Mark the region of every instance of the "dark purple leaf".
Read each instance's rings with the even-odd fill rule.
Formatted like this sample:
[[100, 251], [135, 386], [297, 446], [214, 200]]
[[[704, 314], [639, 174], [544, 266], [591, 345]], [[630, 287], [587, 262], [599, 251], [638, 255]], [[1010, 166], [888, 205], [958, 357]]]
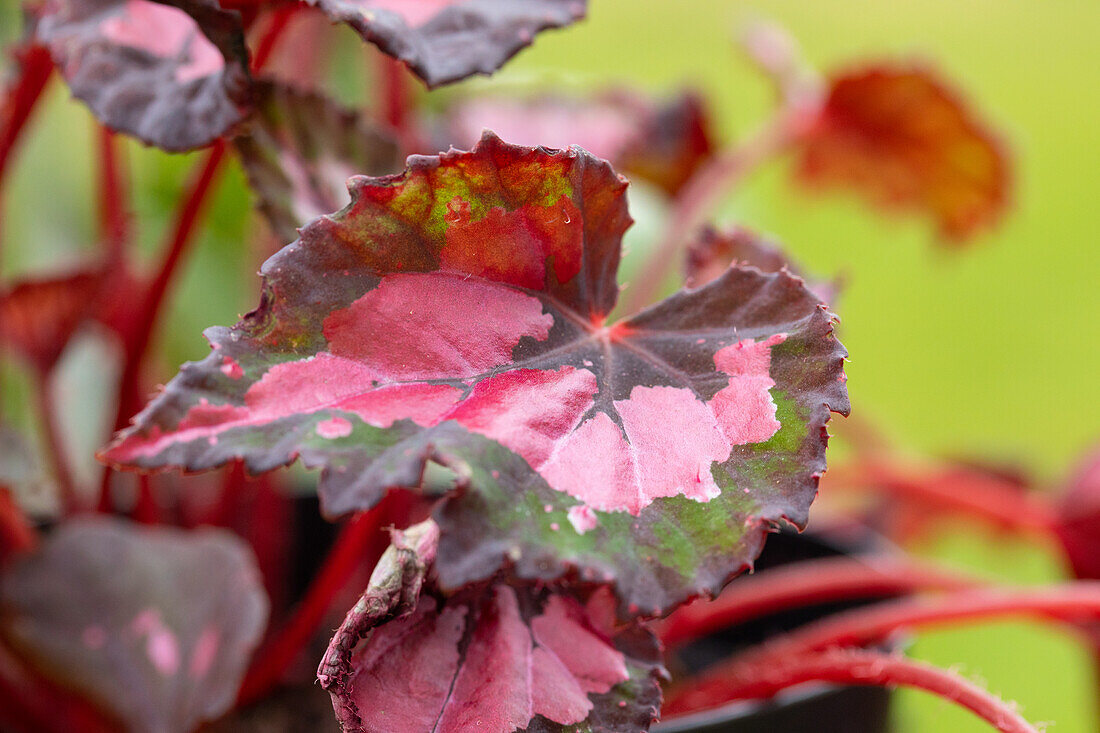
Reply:
[[334, 20], [347, 23], [367, 41], [376, 45], [384, 52], [404, 62], [431, 88], [463, 79], [474, 74], [491, 74], [520, 50], [530, 44], [537, 33], [544, 30], [566, 26], [584, 17], [587, 0], [307, 0]]
[[297, 228], [316, 217], [340, 209], [348, 203], [347, 179], [354, 174], [379, 175], [400, 171], [401, 165], [396, 141], [388, 134], [355, 112], [343, 108], [319, 94], [304, 92], [273, 82], [256, 84], [256, 111], [249, 123], [247, 133], [235, 141], [244, 168], [262, 211], [280, 240], [287, 243], [297, 237]]
[[[777, 243], [764, 238], [748, 229], [736, 227], [721, 231], [712, 227], [706, 227], [690, 242], [687, 253], [685, 271], [685, 282], [688, 287], [697, 288], [717, 279], [734, 264], [748, 265], [767, 273], [779, 272], [784, 270], [801, 277], [801, 268], [793, 264]], [[806, 286], [819, 297], [823, 303], [833, 304], [840, 289], [839, 282], [835, 281], [809, 281]]]
[[142, 528], [121, 521], [101, 518], [72, 520], [55, 529], [37, 552], [16, 562], [0, 579], [0, 635], [27, 661], [50, 678], [83, 694], [124, 720], [130, 730], [151, 733], [192, 731], [200, 722], [218, 717], [231, 707], [250, 655], [260, 638], [267, 615], [267, 603], [251, 553], [241, 541], [221, 530], [192, 531]]
[[656, 613], [698, 593], [713, 592], [754, 559], [769, 525], [784, 517], [803, 525], [824, 464], [825, 424], [831, 409], [848, 410], [842, 366], [845, 351], [832, 337], [832, 316], [793, 275], [736, 268], [699, 290], [682, 292], [622, 323], [604, 323], [617, 298], [616, 272], [623, 230], [628, 226], [624, 183], [607, 165], [578, 149], [560, 152], [510, 146], [489, 134], [474, 151], [412, 158], [406, 175], [379, 179], [355, 178], [349, 208], [306, 225], [301, 239], [267, 261], [262, 306], [233, 329], [210, 330], [214, 354], [184, 370], [103, 454], [117, 466], [202, 470], [241, 458], [256, 472], [302, 458], [308, 466], [325, 466], [319, 493], [328, 514], [367, 509], [394, 486], [434, 495], [448, 490], [421, 484], [428, 461], [452, 469], [457, 488], [435, 511], [443, 533], [437, 571], [447, 590], [490, 577], [505, 561], [523, 578], [555, 578], [576, 567], [589, 579], [615, 581], [625, 604]]
[[243, 119], [248, 107], [248, 60], [239, 13], [221, 9], [215, 0], [46, 0], [38, 9], [37, 36], [46, 44], [75, 96], [84, 101], [107, 127], [131, 134], [146, 143], [171, 151], [184, 151], [209, 144]]

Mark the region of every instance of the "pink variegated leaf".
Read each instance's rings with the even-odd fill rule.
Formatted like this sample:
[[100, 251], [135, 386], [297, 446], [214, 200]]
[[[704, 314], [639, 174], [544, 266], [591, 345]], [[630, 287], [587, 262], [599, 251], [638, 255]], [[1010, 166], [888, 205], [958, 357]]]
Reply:
[[568, 26], [584, 17], [588, 0], [306, 0], [335, 21], [346, 23], [353, 28], [367, 41], [374, 44], [387, 54], [403, 62], [430, 87], [455, 82], [475, 74], [491, 74], [523, 48], [531, 44], [535, 35], [543, 30]]
[[611, 733], [646, 730], [659, 709], [660, 650], [654, 637], [635, 623], [619, 628], [609, 625], [606, 587], [590, 594], [588, 609], [572, 597], [500, 585], [468, 590], [445, 602], [420, 594], [438, 547], [439, 527], [431, 519], [403, 531], [394, 531], [392, 542], [373, 571], [369, 585], [334, 636], [317, 673], [322, 687], [330, 692], [337, 718], [345, 731], [390, 731], [398, 733], [426, 730], [543, 731], [587, 730]]
[[185, 533], [178, 530], [142, 528], [116, 519], [73, 519], [56, 528], [34, 553], [22, 556], [0, 575], [0, 637], [25, 662], [56, 683], [76, 691], [124, 722], [127, 730], [160, 733], [191, 730], [227, 711], [232, 705], [252, 651], [259, 642], [267, 618], [267, 601], [252, 554], [240, 540], [218, 529]]
[[145, 143], [171, 151], [183, 151], [208, 145], [243, 119], [249, 106], [248, 56], [239, 13], [224, 10], [213, 0], [45, 0], [34, 8], [36, 35], [48, 48], [74, 96], [84, 101], [107, 127], [133, 135]]
[[[242, 458], [253, 472], [268, 470], [301, 457], [308, 466], [325, 467], [319, 488], [325, 512], [333, 516], [370, 508], [393, 486], [447, 498], [434, 509], [442, 534], [437, 570], [441, 587], [450, 591], [492, 576], [505, 563], [522, 579], [553, 579], [571, 570], [615, 583], [624, 604], [657, 613], [699, 593], [714, 592], [755, 558], [769, 525], [783, 518], [803, 525], [824, 464], [825, 424], [831, 410], [848, 410], [842, 365], [845, 352], [832, 336], [832, 317], [796, 276], [735, 267], [705, 287], [684, 291], [621, 323], [605, 323], [617, 297], [616, 272], [623, 232], [629, 224], [624, 183], [607, 164], [580, 150], [558, 151], [510, 146], [489, 133], [473, 151], [412, 158], [404, 176], [352, 179], [350, 206], [303, 227], [301, 238], [265, 263], [262, 305], [234, 328], [207, 331], [215, 351], [202, 362], [189, 364], [102, 455], [113, 465], [149, 469], [177, 466], [199, 471]], [[422, 480], [429, 461], [452, 469], [455, 487]]]

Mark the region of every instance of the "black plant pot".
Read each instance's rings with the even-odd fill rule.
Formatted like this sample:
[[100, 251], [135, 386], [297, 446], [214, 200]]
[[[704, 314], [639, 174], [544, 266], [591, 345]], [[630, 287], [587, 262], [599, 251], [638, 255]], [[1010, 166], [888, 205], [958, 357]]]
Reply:
[[[838, 687], [822, 684], [795, 688], [768, 701], [749, 701], [737, 702], [714, 709], [678, 716], [653, 727], [653, 733], [884, 733], [889, 730], [890, 692], [882, 688], [864, 687]], [[881, 600], [883, 595], [835, 603], [827, 603], [781, 612], [730, 627], [670, 652], [668, 665], [674, 676], [695, 674], [747, 647], [831, 614]], [[805, 534], [783, 532], [770, 537], [756, 565], [756, 574], [778, 566], [802, 560], [850, 554], [879, 547], [881, 541], [873, 536], [845, 532], [841, 535]]]

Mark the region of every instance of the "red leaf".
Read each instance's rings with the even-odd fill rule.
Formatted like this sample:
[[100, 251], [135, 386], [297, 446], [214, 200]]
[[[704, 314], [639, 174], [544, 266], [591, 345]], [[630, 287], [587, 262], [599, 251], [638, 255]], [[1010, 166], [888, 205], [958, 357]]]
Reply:
[[1000, 219], [1008, 201], [1010, 176], [1004, 150], [992, 132], [975, 117], [962, 98], [927, 69], [881, 66], [847, 72], [833, 79], [820, 117], [804, 139], [800, 168], [801, 177], [812, 184], [855, 187], [881, 206], [923, 211], [935, 220], [942, 236], [960, 241]]
[[48, 372], [57, 361], [77, 327], [87, 318], [95, 313], [94, 303], [98, 297], [102, 279], [99, 273], [83, 271], [66, 276], [21, 281], [0, 296], [0, 340], [5, 341], [17, 350], [41, 372]]

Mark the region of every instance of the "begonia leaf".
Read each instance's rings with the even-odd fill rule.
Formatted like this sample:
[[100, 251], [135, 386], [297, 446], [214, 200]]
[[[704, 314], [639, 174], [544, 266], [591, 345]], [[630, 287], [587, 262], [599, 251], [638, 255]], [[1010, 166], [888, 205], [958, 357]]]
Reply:
[[402, 61], [430, 87], [451, 83], [476, 74], [491, 74], [519, 51], [530, 44], [537, 33], [547, 29], [564, 27], [584, 17], [588, 0], [307, 0], [335, 21], [344, 22], [387, 54]]
[[84, 695], [125, 722], [128, 730], [155, 733], [193, 730], [201, 721], [215, 718], [231, 707], [250, 655], [265, 628], [267, 602], [255, 564], [245, 544], [222, 530], [185, 531], [143, 528], [116, 519], [73, 519], [54, 530], [36, 552], [18, 559], [0, 578], [0, 635], [20, 656], [48, 677]]
[[64, 350], [75, 330], [89, 315], [89, 306], [97, 297], [102, 279], [98, 272], [88, 270], [55, 277], [21, 280], [0, 295], [0, 341], [12, 347], [39, 370], [45, 372], [51, 369]]
[[608, 160], [629, 177], [643, 179], [674, 195], [713, 151], [707, 115], [701, 99], [693, 93], [684, 93], [662, 102], [627, 90], [615, 90], [591, 97], [549, 95], [525, 100], [512, 97], [476, 97], [458, 102], [448, 111], [450, 139], [465, 144], [475, 142], [485, 127], [514, 143], [563, 148], [578, 145], [594, 155]]
[[[443, 533], [437, 569], [441, 586], [451, 590], [490, 576], [506, 562], [522, 578], [555, 578], [576, 567], [589, 579], [613, 581], [626, 605], [658, 613], [698, 593], [712, 593], [755, 558], [769, 524], [784, 518], [802, 526], [823, 468], [828, 414], [849, 409], [843, 375], [844, 350], [833, 337], [831, 315], [794, 276], [736, 267], [702, 289], [683, 291], [622, 323], [604, 324], [617, 296], [616, 272], [627, 215], [624, 183], [608, 165], [579, 149], [556, 151], [507, 145], [489, 133], [473, 151], [412, 158], [404, 176], [352, 179], [350, 206], [303, 227], [301, 239], [267, 260], [262, 305], [235, 327], [208, 330], [214, 353], [187, 366], [102, 455], [117, 467], [206, 469], [240, 458], [254, 471], [268, 470], [301, 457], [307, 466], [324, 466], [319, 489], [325, 511], [333, 516], [369, 508], [394, 486], [448, 497], [434, 511]], [[421, 481], [429, 460], [454, 471], [454, 490]]]
[[131, 134], [147, 144], [171, 151], [183, 151], [207, 145], [241, 121], [247, 112], [249, 100], [248, 56], [239, 13], [222, 9], [214, 0], [47, 0], [35, 9], [37, 36], [48, 48], [74, 96], [86, 102], [98, 119], [110, 128]]
[[278, 83], [264, 82], [256, 85], [256, 110], [250, 121], [247, 134], [237, 138], [235, 142], [243, 166], [261, 209], [278, 237], [285, 242], [297, 238], [297, 228], [314, 218], [339, 209], [348, 203], [347, 178], [354, 174], [382, 175], [397, 172], [401, 166], [397, 143], [390, 135], [355, 112], [343, 108], [319, 94], [300, 91]]
[[[769, 240], [746, 228], [734, 227], [724, 230], [719, 230], [712, 227], [704, 227], [688, 244], [685, 266], [685, 282], [688, 287], [697, 288], [717, 279], [733, 264], [749, 265], [765, 272], [778, 272], [785, 269], [792, 274], [802, 276], [800, 268], [795, 265], [777, 243]], [[834, 303], [840, 287], [837, 281], [807, 281], [807, 287], [825, 303]]]
[[935, 221], [941, 234], [948, 239], [963, 240], [999, 219], [1007, 204], [1010, 182], [1008, 163], [1003, 148], [988, 127], [975, 116], [963, 99], [927, 69], [896, 66], [877, 66], [841, 74], [832, 79], [822, 111], [804, 139], [801, 153], [800, 178], [814, 185], [855, 187], [880, 206], [922, 211]]
[[468, 591], [442, 604], [421, 592], [438, 547], [439, 527], [430, 519], [403, 531], [394, 531], [392, 542], [374, 569], [368, 586], [333, 638], [318, 671], [318, 680], [331, 694], [336, 715], [345, 731], [481, 730], [508, 733], [518, 730], [559, 731], [635, 731], [647, 729], [659, 710], [660, 649], [654, 636], [635, 622], [618, 629], [607, 612], [606, 586], [592, 591], [586, 608], [573, 597], [501, 585]]

